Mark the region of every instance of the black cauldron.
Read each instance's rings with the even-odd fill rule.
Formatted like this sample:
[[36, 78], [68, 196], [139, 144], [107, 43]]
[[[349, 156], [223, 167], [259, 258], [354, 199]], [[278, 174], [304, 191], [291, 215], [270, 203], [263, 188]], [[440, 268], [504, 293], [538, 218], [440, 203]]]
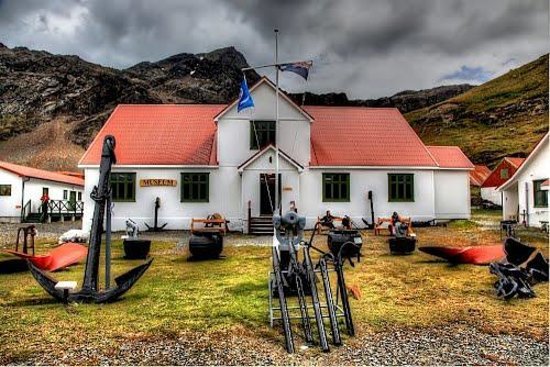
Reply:
[[338, 256], [339, 254], [344, 258], [348, 258], [357, 257], [360, 253], [361, 248], [363, 243], [361, 235], [358, 230], [331, 230], [328, 235], [328, 246], [331, 252], [334, 256]]
[[150, 251], [151, 244], [151, 240], [143, 240], [129, 239], [125, 239], [123, 242], [125, 256], [125, 259], [146, 259]]
[[195, 258], [202, 259], [213, 259], [218, 258], [221, 254], [223, 250], [223, 238], [220, 234], [214, 233], [195, 233], [190, 236], [189, 243], [189, 251], [191, 255]]
[[389, 246], [391, 254], [399, 254], [403, 255], [410, 254], [414, 252], [416, 247], [416, 237], [393, 237], [389, 239]]

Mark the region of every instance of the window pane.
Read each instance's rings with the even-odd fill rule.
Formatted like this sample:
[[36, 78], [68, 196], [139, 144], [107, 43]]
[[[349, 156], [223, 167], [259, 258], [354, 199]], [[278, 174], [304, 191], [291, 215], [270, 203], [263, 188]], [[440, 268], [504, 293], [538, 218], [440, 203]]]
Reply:
[[11, 185], [0, 185], [0, 196], [11, 196]]
[[348, 198], [348, 194], [347, 185], [346, 183], [342, 183], [340, 186], [340, 199], [346, 199]]
[[134, 187], [131, 182], [126, 184], [127, 192], [127, 199], [129, 200], [134, 199]]
[[114, 201], [135, 201], [135, 173], [112, 173], [110, 178], [111, 182], [112, 196]]
[[388, 174], [388, 193], [390, 201], [414, 201], [414, 176], [411, 174]]
[[349, 201], [349, 174], [331, 174], [325, 173], [322, 177], [323, 181], [324, 201]]
[[547, 207], [548, 205], [548, 192], [545, 190], [541, 190], [542, 183], [546, 180], [537, 180], [533, 182], [534, 204], [535, 207]]
[[185, 201], [190, 202], [197, 201], [206, 202], [209, 200], [208, 193], [209, 177], [208, 173], [182, 173], [181, 201]]

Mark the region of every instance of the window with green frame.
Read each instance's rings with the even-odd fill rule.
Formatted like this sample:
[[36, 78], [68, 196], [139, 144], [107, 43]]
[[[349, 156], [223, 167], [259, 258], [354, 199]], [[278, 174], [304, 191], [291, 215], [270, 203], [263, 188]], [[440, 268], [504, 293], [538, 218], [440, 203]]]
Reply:
[[110, 180], [112, 192], [112, 197], [113, 201], [122, 202], [135, 202], [136, 174], [134, 173], [111, 173]]
[[263, 121], [259, 120], [257, 121], [250, 121], [250, 149], [253, 150], [261, 149], [265, 147], [270, 144], [276, 145], [276, 126], [275, 121]]
[[393, 202], [414, 202], [414, 174], [388, 174], [388, 201]]
[[209, 202], [209, 173], [181, 173], [181, 202]]
[[2, 184], [4, 185], [0, 185], [0, 196], [11, 196], [11, 191], [12, 185], [8, 184]]
[[509, 177], [509, 173], [508, 168], [503, 168], [502, 170], [501, 168], [500, 175], [501, 179], [508, 179]]
[[350, 202], [350, 173], [323, 173], [322, 177], [323, 185], [323, 202]]
[[534, 206], [535, 207], [539, 208], [543, 208], [548, 207], [548, 191], [546, 190], [541, 190], [542, 183], [546, 180], [542, 179], [544, 180], [537, 180], [533, 181]]

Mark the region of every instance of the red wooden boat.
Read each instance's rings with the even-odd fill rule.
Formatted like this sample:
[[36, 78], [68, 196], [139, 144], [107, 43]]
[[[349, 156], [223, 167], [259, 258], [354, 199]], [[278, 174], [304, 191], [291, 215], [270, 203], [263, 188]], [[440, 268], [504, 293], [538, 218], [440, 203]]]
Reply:
[[504, 245], [497, 245], [480, 246], [458, 247], [430, 246], [419, 247], [419, 250], [428, 254], [442, 258], [454, 264], [464, 264], [485, 265], [503, 258], [507, 256], [504, 251]]
[[16, 256], [20, 258], [28, 260], [39, 269], [47, 271], [55, 271], [77, 263], [87, 256], [87, 247], [81, 244], [75, 243], [65, 243], [57, 247], [47, 254], [43, 255], [33, 255], [15, 251], [13, 250], [5, 250], [5, 252]]

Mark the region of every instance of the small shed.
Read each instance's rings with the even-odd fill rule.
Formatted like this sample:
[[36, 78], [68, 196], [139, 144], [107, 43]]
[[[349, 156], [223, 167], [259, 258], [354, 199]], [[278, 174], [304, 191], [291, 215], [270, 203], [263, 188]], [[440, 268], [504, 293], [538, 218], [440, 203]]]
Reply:
[[502, 194], [496, 189], [506, 182], [511, 177], [512, 177], [517, 170], [526, 158], [512, 157], [505, 157], [498, 163], [490, 174], [485, 180], [481, 186], [481, 195], [482, 199], [490, 201], [498, 205], [502, 205]]

